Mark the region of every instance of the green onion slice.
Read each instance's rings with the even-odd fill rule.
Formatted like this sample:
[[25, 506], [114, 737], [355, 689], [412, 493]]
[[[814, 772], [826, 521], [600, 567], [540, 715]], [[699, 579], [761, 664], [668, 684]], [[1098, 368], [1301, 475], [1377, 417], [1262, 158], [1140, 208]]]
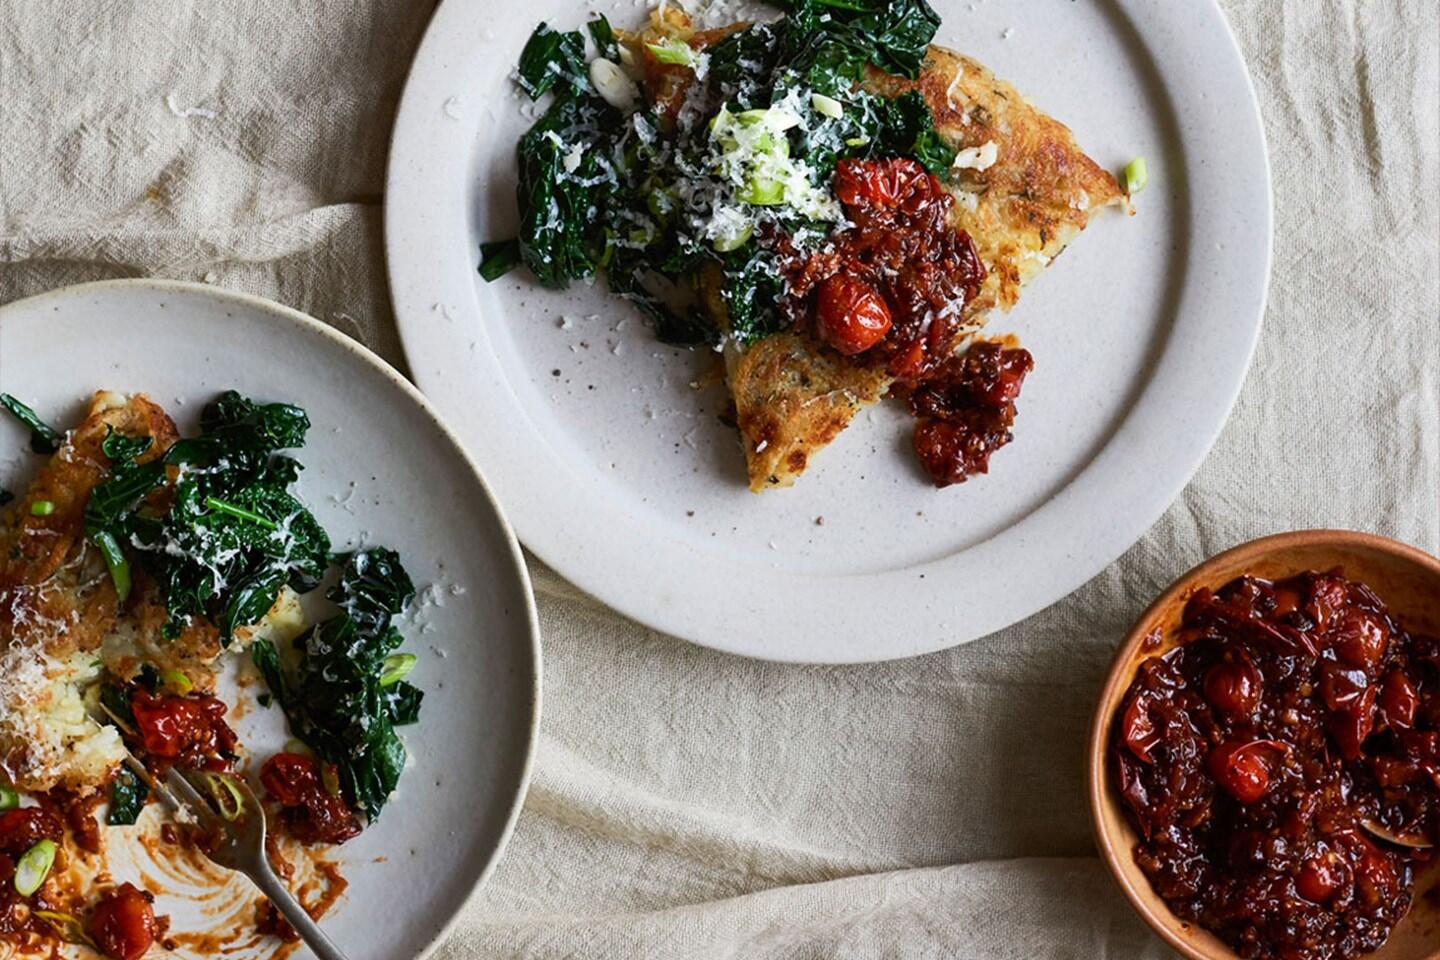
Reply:
[[692, 65], [695, 61], [694, 52], [688, 44], [676, 39], [669, 39], [662, 42], [646, 44], [647, 49], [652, 53], [659, 62], [674, 65]]
[[835, 119], [842, 117], [844, 112], [844, 106], [840, 101], [819, 93], [812, 93], [811, 98], [811, 104], [816, 111], [824, 116]]
[[193, 688], [193, 683], [184, 672], [177, 670], [164, 670], [159, 672], [159, 677], [166, 687], [176, 692], [182, 696], [189, 693]]
[[5, 786], [0, 786], [0, 812], [7, 811], [14, 809], [19, 806], [19, 794], [14, 790]]
[[54, 927], [64, 941], [71, 944], [77, 944], [86, 946], [98, 951], [97, 945], [87, 934], [82, 923], [78, 918], [71, 914], [61, 912], [44, 910], [34, 910], [32, 914], [43, 919]]
[[100, 550], [105, 560], [115, 587], [118, 598], [122, 603], [128, 598], [132, 585], [131, 573], [128, 561], [125, 557], [123, 551], [113, 533], [106, 531], [100, 531], [93, 535], [92, 540]]
[[1148, 172], [1145, 157], [1136, 157], [1125, 167], [1124, 171], [1127, 193], [1133, 195], [1143, 190], [1148, 182]]
[[55, 505], [53, 501], [45, 500], [36, 500], [31, 503], [30, 512], [32, 516], [40, 517], [49, 516], [53, 514], [55, 510]]
[[52, 840], [40, 840], [26, 852], [16, 863], [14, 878], [14, 887], [19, 894], [27, 897], [35, 893], [43, 883], [51, 870], [57, 851], [57, 846]]
[[417, 655], [406, 653], [388, 655], [383, 662], [379, 683], [383, 687], [390, 686], [398, 682], [411, 672], [417, 661]]
[[245, 810], [244, 796], [231, 777], [217, 773], [205, 773], [205, 780], [219, 814], [228, 821], [236, 821]]
[[313, 756], [313, 752], [310, 747], [298, 739], [292, 738], [284, 743], [283, 752], [302, 756]]

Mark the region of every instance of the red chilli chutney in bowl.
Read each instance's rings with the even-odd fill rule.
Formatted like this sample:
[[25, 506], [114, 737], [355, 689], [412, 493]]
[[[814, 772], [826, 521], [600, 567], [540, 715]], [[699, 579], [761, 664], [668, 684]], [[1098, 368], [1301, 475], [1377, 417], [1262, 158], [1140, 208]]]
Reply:
[[1269, 579], [1242, 574], [1213, 590], [1201, 586], [1188, 594], [1174, 630], [1153, 629], [1140, 646], [1146, 655], [1114, 709], [1105, 749], [1110, 787], [1135, 834], [1133, 860], [1175, 917], [1211, 931], [1241, 957], [1322, 960], [1357, 957], [1379, 948], [1411, 907], [1417, 873], [1430, 863], [1440, 831], [1440, 638], [1408, 631], [1370, 587], [1332, 568]]

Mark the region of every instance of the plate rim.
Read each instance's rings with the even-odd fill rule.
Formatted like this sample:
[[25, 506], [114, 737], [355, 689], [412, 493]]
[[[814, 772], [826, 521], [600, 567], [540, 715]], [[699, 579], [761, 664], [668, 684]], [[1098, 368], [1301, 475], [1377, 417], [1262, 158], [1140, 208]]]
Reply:
[[[1262, 198], [1243, 212], [1255, 218], [1251, 253], [1256, 266], [1239, 275], [1247, 327], [1234, 340], [1232, 362], [1210, 398], [1215, 414], [1182, 450], [1170, 482], [1158, 485], [1121, 536], [1097, 534], [1079, 549], [1050, 559], [1068, 558], [1066, 574], [1049, 574], [1048, 598], [1014, 603], [976, 628], [967, 625], [954, 635], [901, 645], [891, 640], [874, 648], [833, 650], [812, 644], [795, 649], [772, 649], [749, 633], [737, 642], [733, 620], [698, 626], [696, 616], [672, 600], [663, 604], [622, 580], [634, 573], [608, 574], [579, 559], [585, 548], [562, 543], [553, 528], [545, 530], [534, 506], [516, 502], [516, 519], [526, 547], [568, 580], [610, 607], [648, 627], [718, 651], [774, 662], [828, 664], [878, 662], [922, 655], [976, 640], [1012, 625], [1059, 602], [1112, 564], [1160, 519], [1194, 477], [1228, 423], [1249, 374], [1264, 323], [1274, 258], [1274, 191], [1269, 149], [1255, 84], [1234, 31], [1217, 0], [1190, 8], [1213, 21], [1205, 63], [1222, 65], [1235, 98], [1231, 103], [1248, 176], [1257, 177]], [[415, 380], [427, 392], [439, 386], [444, 375], [426, 370], [426, 317], [440, 307], [438, 299], [422, 296], [424, 286], [441, 287], [435, 261], [423, 262], [419, 239], [436, 237], [439, 201], [422, 202], [436, 174], [430, 169], [445, 122], [459, 119], [449, 111], [454, 94], [436, 109], [449, 67], [444, 52], [458, 43], [471, 8], [485, 9], [477, 0], [444, 0], [433, 15], [408, 73], [396, 118], [387, 162], [384, 209], [384, 250], [397, 329]], [[822, 580], [835, 584], [838, 595], [848, 586], [889, 579], [888, 587], [900, 587], [896, 575], [943, 564], [947, 559], [987, 548], [1061, 499], [1085, 476], [1124, 430], [1135, 407], [1130, 408], [1095, 455], [1052, 498], [1000, 533], [935, 562], [904, 565], [877, 573], [825, 575], [776, 570], [777, 581], [786, 577], [792, 586]], [[1132, 12], [1144, 5], [1140, 0], [1110, 0], [1143, 43]], [[464, 219], [476, 188], [468, 183], [465, 192], [445, 195]], [[452, 234], [443, 232], [434, 258], [444, 257]], [[1136, 383], [1144, 395], [1156, 381], [1153, 371]], [[475, 263], [463, 275], [473, 300]], [[1199, 160], [1183, 150], [1185, 136], [1176, 145], [1188, 165]], [[1198, 255], [1192, 245], [1181, 261], [1190, 265]], [[1164, 347], [1152, 362], [1158, 367], [1170, 349]], [[1189, 190], [1194, 174], [1190, 174], [1179, 189]], [[469, 152], [458, 163], [469, 170]], [[476, 304], [476, 322], [486, 319]], [[1187, 240], [1198, 232], [1192, 224]]]
[[137, 277], [90, 281], [54, 288], [0, 305], [0, 325], [12, 321], [12, 314], [53, 301], [118, 288], [200, 296], [272, 314], [307, 331], [352, 354], [398, 389], [434, 423], [444, 440], [451, 445], [483, 493], [503, 535], [507, 558], [522, 588], [525, 626], [531, 667], [523, 762], [498, 841], [464, 894], [459, 906], [433, 937], [418, 950], [414, 960], [425, 960], [450, 937], [466, 908], [488, 882], [506, 852], [530, 788], [538, 747], [539, 726], [542, 714], [543, 680], [542, 640], [534, 588], [516, 533], [494, 492], [469, 451], [424, 394], [387, 361], [361, 343], [300, 310], [254, 294], [202, 283], [162, 278]]

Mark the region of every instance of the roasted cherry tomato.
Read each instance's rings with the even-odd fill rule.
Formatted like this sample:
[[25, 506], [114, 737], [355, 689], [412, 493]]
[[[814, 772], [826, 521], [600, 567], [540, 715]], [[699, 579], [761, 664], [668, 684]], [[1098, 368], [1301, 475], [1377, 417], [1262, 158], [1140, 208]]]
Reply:
[[1287, 745], [1276, 741], [1256, 740], [1245, 742], [1229, 742], [1219, 745], [1210, 752], [1207, 763], [1209, 773], [1219, 786], [1241, 803], [1248, 804], [1260, 799], [1268, 790], [1271, 782], [1270, 757], [1287, 749]]
[[1361, 904], [1372, 905], [1392, 895], [1397, 878], [1389, 857], [1373, 844], [1358, 835], [1354, 835], [1352, 843], [1359, 855], [1353, 860], [1357, 890]]
[[1335, 661], [1326, 661], [1321, 666], [1319, 688], [1322, 700], [1329, 711], [1343, 711], [1359, 700], [1370, 684], [1365, 672], [1361, 669], [1347, 667]]
[[95, 908], [90, 921], [90, 934], [102, 952], [114, 960], [139, 960], [152, 946], [158, 930], [150, 896], [128, 882], [107, 894]]
[[1364, 610], [1352, 608], [1345, 612], [1333, 629], [1332, 640], [1335, 652], [1341, 661], [1358, 668], [1368, 668], [1380, 661], [1386, 650], [1389, 640], [1389, 629], [1379, 618]]
[[897, 157], [879, 161], [843, 160], [836, 165], [835, 194], [844, 204], [882, 208], [896, 208], [917, 189], [927, 184], [928, 176], [923, 166], [912, 160]]
[[1308, 861], [1302, 866], [1295, 880], [1296, 890], [1300, 896], [1314, 903], [1321, 904], [1327, 902], [1341, 885], [1343, 878], [1341, 869], [1332, 854], [1326, 853]]
[[1386, 722], [1390, 727], [1400, 730], [1410, 729], [1413, 725], [1419, 698], [1414, 686], [1406, 675], [1398, 670], [1391, 670], [1384, 679], [1379, 697], [1379, 706]]
[[829, 278], [820, 286], [817, 296], [815, 319], [817, 332], [821, 339], [843, 354], [854, 355], [869, 349], [884, 339], [892, 325], [891, 312], [883, 297], [875, 288], [860, 280], [843, 274], [838, 274]]
[[1204, 691], [1206, 698], [1216, 709], [1232, 718], [1248, 716], [1254, 711], [1262, 696], [1262, 678], [1259, 670], [1249, 660], [1236, 660], [1218, 663], [1207, 672], [1204, 681]]
[[1161, 734], [1150, 713], [1150, 698], [1142, 693], [1133, 697], [1124, 711], [1120, 734], [1125, 744], [1136, 757], [1147, 764], [1154, 763], [1151, 751], [1161, 742]]
[[206, 696], [155, 696], [138, 689], [131, 697], [130, 704], [144, 749], [150, 756], [166, 760], [185, 760], [199, 765], [208, 759], [225, 758], [233, 755], [237, 737], [225, 722], [227, 707], [217, 698]]
[[1353, 761], [1361, 755], [1363, 743], [1374, 730], [1377, 688], [1372, 686], [1364, 689], [1361, 694], [1342, 709], [1332, 713], [1327, 721], [1326, 728], [1343, 758]]

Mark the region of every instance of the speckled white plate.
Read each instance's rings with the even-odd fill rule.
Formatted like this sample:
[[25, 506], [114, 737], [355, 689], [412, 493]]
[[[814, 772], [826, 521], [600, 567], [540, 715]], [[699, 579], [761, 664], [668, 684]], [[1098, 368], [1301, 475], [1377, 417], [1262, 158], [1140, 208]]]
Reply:
[[[860, 416], [789, 490], [749, 493], [736, 433], [719, 422], [724, 390], [690, 388], [711, 358], [659, 345], [631, 308], [594, 285], [550, 293], [520, 271], [487, 286], [477, 275], [478, 243], [515, 233], [515, 142], [529, 122], [509, 75], [529, 32], [542, 19], [566, 29], [581, 25], [588, 8], [568, 0], [496, 5], [488, 0], [445, 0], [429, 28], [408, 82], [394, 134], [387, 185], [386, 242], [392, 293], [412, 375], [484, 467], [526, 545], [581, 587], [646, 624], [708, 646], [777, 661], [853, 662], [910, 656], [962, 643], [1013, 623], [1073, 591], [1131, 545], [1172, 501], [1213, 444], [1243, 381], [1261, 323], [1272, 247], [1270, 178], [1258, 109], [1240, 53], [1214, 0], [1181, 3], [1117, 0], [931, 0], [945, 19], [936, 42], [975, 56], [1073, 129], [1086, 152], [1116, 170], [1138, 154], [1148, 158], [1150, 185], [1137, 199], [1138, 216], [1102, 215], [990, 330], [1016, 332], [1037, 360], [1021, 401], [1015, 442], [994, 457], [990, 475], [944, 491], [933, 490], [916, 464], [903, 411], [887, 407]], [[634, 26], [644, 15], [641, 5], [598, 2], [617, 25]]]
[[[398, 550], [421, 593], [408, 622], [402, 623], [408, 649], [421, 657], [411, 677], [426, 693], [420, 723], [400, 731], [412, 758], [398, 789], [379, 821], [335, 853], [350, 886], [342, 902], [321, 922], [353, 960], [396, 960], [428, 953], [499, 858], [527, 787], [539, 710], [539, 639], [532, 594], [517, 543], [481, 476], [428, 404], [413, 387], [371, 352], [303, 314], [268, 301], [194, 284], [118, 281], [66, 288], [0, 308], [0, 391], [15, 394], [57, 424], [74, 425], [95, 388], [149, 393], [190, 433], [203, 404], [228, 387], [258, 399], [289, 401], [306, 409], [312, 421], [298, 489], [337, 543], [385, 544]], [[23, 431], [8, 416], [0, 417], [0, 484], [20, 489], [41, 460], [28, 452]], [[244, 745], [261, 758], [279, 750], [287, 738], [279, 710], [252, 708], [237, 725]], [[204, 931], [217, 922], [195, 897], [166, 894], [157, 903], [177, 931]], [[138, 871], [173, 877], [175, 872], [147, 862], [143, 851], [117, 837], [110, 843], [116, 880], [134, 880]], [[248, 917], [255, 894], [236, 876], [234, 906]], [[273, 952], [274, 942], [225, 956], [257, 960]]]

